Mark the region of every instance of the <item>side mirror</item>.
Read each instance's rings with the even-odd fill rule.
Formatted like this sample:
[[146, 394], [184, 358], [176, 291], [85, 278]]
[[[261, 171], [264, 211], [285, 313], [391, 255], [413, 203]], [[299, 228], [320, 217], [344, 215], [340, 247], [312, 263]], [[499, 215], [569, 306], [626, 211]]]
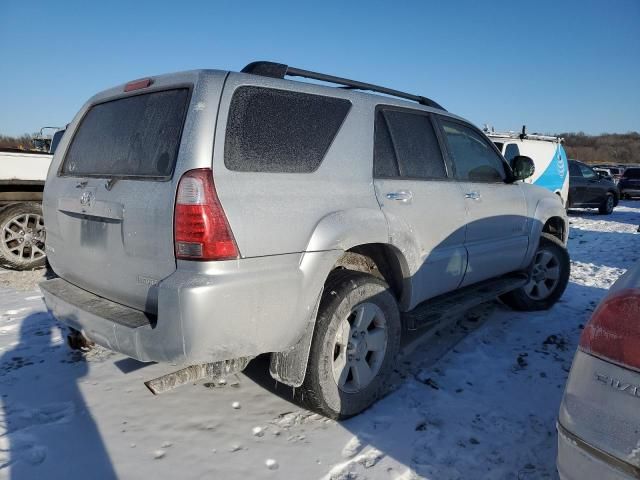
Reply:
[[515, 180], [523, 180], [530, 177], [534, 174], [535, 170], [535, 165], [533, 161], [530, 157], [520, 155], [513, 158], [511, 163], [513, 172], [514, 174]]

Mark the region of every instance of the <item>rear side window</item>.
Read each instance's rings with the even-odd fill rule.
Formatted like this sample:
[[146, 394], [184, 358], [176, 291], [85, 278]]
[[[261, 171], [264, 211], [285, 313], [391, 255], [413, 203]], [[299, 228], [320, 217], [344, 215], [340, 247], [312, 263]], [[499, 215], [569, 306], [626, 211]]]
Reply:
[[83, 119], [71, 143], [61, 170], [62, 175], [104, 177], [137, 177], [163, 179], [168, 178], [172, 175], [178, 152], [189, 96], [189, 90], [184, 88], [138, 95], [98, 104], [91, 107]]
[[352, 105], [348, 100], [296, 92], [248, 86], [237, 88], [231, 102], [226, 134], [224, 161], [227, 169], [244, 172], [299, 173], [310, 173], [318, 168]]
[[394, 110], [380, 109], [376, 114], [374, 160], [374, 176], [379, 177], [400, 177], [434, 179], [441, 179], [447, 177], [445, 165], [435, 132], [429, 116], [419, 113]]

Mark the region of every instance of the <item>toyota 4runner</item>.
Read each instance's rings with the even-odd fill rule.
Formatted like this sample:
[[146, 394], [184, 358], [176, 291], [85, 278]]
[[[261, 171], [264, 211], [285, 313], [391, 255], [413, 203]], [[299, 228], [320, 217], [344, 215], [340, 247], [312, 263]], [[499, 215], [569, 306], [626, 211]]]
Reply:
[[[155, 361], [179, 365], [183, 369], [147, 384], [155, 393], [187, 381], [241, 370], [253, 356], [268, 353], [271, 357], [270, 372], [275, 379], [296, 388], [296, 396], [309, 407], [333, 418], [344, 418], [361, 412], [384, 393], [399, 348], [402, 328], [417, 329], [471, 305], [496, 298], [519, 310], [549, 309], [562, 295], [569, 277], [568, 224], [561, 200], [550, 191], [519, 181], [534, 173], [529, 157], [515, 157], [510, 168], [492, 142], [481, 131], [428, 98], [269, 62], [254, 62], [239, 72], [203, 70], [145, 78], [99, 93], [82, 106], [56, 152], [46, 181], [43, 206], [47, 229], [46, 251], [57, 278], [41, 283], [46, 304], [55, 317], [70, 328], [70, 345], [83, 348], [95, 343], [143, 362]], [[284, 76], [310, 77], [315, 83], [287, 80]]]

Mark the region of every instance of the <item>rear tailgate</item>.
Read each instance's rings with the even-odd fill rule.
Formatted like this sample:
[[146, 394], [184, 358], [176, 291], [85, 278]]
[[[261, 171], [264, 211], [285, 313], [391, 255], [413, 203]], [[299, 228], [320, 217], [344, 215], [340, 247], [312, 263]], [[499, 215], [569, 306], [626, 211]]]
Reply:
[[130, 307], [152, 313], [157, 312], [157, 284], [175, 271], [173, 216], [176, 186], [182, 173], [187, 169], [210, 167], [215, 114], [224, 78], [224, 72], [189, 72], [152, 79], [153, 86], [125, 93], [122, 87], [106, 92], [89, 102], [77, 116], [56, 154], [46, 182], [44, 201], [45, 220], [47, 227], [47, 253], [54, 271], [64, 279], [88, 291]]

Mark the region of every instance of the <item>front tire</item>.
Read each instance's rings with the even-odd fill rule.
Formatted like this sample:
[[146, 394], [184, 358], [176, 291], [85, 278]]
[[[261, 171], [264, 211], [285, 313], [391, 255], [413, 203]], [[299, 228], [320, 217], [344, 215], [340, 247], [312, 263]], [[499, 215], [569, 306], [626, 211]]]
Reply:
[[383, 280], [367, 274], [345, 270], [336, 270], [330, 274], [325, 286], [318, 313], [305, 380], [297, 393], [299, 400], [310, 409], [334, 419], [344, 419], [358, 414], [371, 405], [386, 392], [390, 375], [400, 347], [401, 324], [397, 303], [387, 284]]
[[36, 203], [18, 203], [7, 207], [0, 212], [0, 266], [17, 270], [26, 270], [39, 268], [45, 265], [45, 231], [41, 206]]
[[530, 268], [530, 279], [527, 284], [500, 297], [503, 302], [515, 310], [528, 311], [548, 310], [557, 302], [564, 292], [568, 283], [570, 272], [570, 258], [566, 248], [558, 238], [542, 232], [539, 244]]
[[610, 192], [606, 194], [605, 198], [599, 208], [599, 213], [603, 215], [609, 215], [613, 212], [615, 205], [615, 196]]

